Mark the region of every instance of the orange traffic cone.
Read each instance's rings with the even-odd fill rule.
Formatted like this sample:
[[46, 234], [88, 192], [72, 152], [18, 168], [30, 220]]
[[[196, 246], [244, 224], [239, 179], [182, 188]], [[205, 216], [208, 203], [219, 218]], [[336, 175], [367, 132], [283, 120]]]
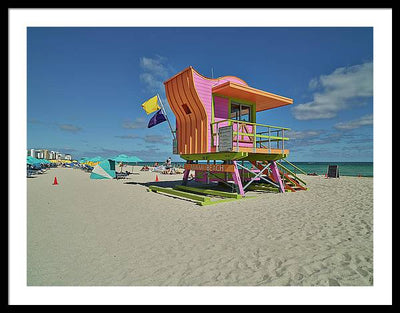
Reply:
[[53, 185], [58, 185], [57, 179], [55, 176], [54, 180]]
[[158, 182], [159, 180], [157, 173], [156, 176], [155, 181]]

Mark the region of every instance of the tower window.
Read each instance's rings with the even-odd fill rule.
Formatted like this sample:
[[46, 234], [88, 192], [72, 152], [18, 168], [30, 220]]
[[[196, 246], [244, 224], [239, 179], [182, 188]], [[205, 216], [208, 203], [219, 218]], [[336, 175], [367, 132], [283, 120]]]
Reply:
[[188, 104], [182, 104], [182, 107], [186, 114], [190, 114], [191, 112], [190, 108], [186, 105]]

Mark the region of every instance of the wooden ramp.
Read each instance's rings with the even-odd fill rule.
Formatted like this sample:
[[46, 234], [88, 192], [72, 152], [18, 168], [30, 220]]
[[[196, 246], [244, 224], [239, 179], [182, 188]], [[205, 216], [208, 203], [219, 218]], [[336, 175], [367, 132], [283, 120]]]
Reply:
[[[160, 187], [151, 185], [148, 190], [155, 192], [169, 195], [180, 198], [186, 200], [194, 202], [199, 205], [203, 206], [226, 202], [236, 201], [239, 200], [244, 199], [242, 196], [236, 193], [232, 193], [228, 192], [211, 189], [208, 189], [178, 185], [172, 188]], [[248, 198], [253, 198], [251, 197], [245, 197]]]

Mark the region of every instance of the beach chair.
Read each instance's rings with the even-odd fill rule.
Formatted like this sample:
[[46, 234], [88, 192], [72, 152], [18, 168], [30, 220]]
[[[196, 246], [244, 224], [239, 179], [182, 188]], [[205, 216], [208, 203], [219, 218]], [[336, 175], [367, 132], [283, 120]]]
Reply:
[[27, 169], [27, 178], [29, 178], [34, 177], [35, 173], [35, 171], [31, 169]]
[[128, 172], [116, 172], [115, 175], [116, 173], [116, 177], [114, 178], [119, 179], [124, 179], [129, 176], [130, 173]]

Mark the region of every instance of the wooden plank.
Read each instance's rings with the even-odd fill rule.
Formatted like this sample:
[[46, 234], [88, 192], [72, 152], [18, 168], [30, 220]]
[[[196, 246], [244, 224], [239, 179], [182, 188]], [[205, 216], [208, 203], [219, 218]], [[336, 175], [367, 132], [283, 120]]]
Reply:
[[264, 124], [248, 122], [235, 120], [229, 119], [224, 119], [226, 120], [222, 120], [211, 123], [211, 124], [215, 124], [227, 122], [231, 122], [235, 123], [244, 124], [260, 126], [272, 128], [280, 130], [282, 129], [285, 130], [290, 130], [292, 129], [288, 128], [277, 126], [268, 125]]
[[234, 171], [234, 165], [228, 164], [201, 164], [203, 163], [196, 164], [190, 163], [186, 163], [183, 167], [187, 170], [212, 171], [210, 172], [229, 172], [233, 173]]
[[156, 192], [160, 192], [177, 196], [185, 198], [192, 200], [204, 202], [207, 201], [211, 201], [211, 199], [210, 197], [202, 196], [191, 193], [181, 191], [170, 188], [166, 188], [157, 186], [149, 186], [149, 189]]
[[[264, 135], [255, 134], [255, 135], [251, 133], [239, 132], [234, 131], [233, 134], [233, 135], [237, 135], [238, 134], [242, 136], [252, 137], [256, 136], [258, 138], [270, 138], [272, 140], [279, 141], [286, 140], [286, 141], [290, 139], [287, 137], [272, 136]], [[264, 141], [267, 142], [269, 141]]]
[[[262, 154], [264, 153], [270, 154], [282, 154], [282, 149], [278, 149], [270, 148], [272, 149], [264, 148], [256, 148], [256, 152], [254, 153], [258, 153]], [[251, 147], [245, 147], [239, 146], [239, 151], [242, 152], [247, 152], [251, 153], [253, 152], [253, 148]], [[288, 149], [284, 149], [283, 154], [285, 155], [289, 154], [289, 150]], [[257, 160], [263, 160], [259, 158], [258, 158]], [[269, 153], [269, 150], [271, 150], [271, 152]]]
[[212, 201], [208, 201], [197, 203], [202, 206], [211, 205], [219, 203], [230, 202], [240, 200], [251, 199], [256, 197], [254, 196], [246, 196], [246, 197], [239, 199], [221, 199]]
[[258, 184], [250, 185], [245, 189], [252, 190], [257, 190], [255, 189], [266, 190], [277, 191], [278, 193], [279, 189], [278, 188], [272, 185], [263, 184], [261, 183], [256, 183]]
[[208, 201], [197, 203], [202, 206], [211, 205], [219, 203], [230, 202], [240, 200], [238, 199], [221, 199], [213, 201]]
[[201, 154], [181, 154], [180, 157], [186, 160], [229, 160], [242, 159], [248, 156], [248, 153], [244, 152], [218, 152], [212, 151], [212, 152]]
[[231, 193], [217, 190], [207, 189], [191, 187], [179, 185], [178, 185], [173, 188], [179, 190], [195, 192], [207, 195], [212, 195], [229, 198], [241, 199], [243, 197], [240, 195], [235, 193]]

